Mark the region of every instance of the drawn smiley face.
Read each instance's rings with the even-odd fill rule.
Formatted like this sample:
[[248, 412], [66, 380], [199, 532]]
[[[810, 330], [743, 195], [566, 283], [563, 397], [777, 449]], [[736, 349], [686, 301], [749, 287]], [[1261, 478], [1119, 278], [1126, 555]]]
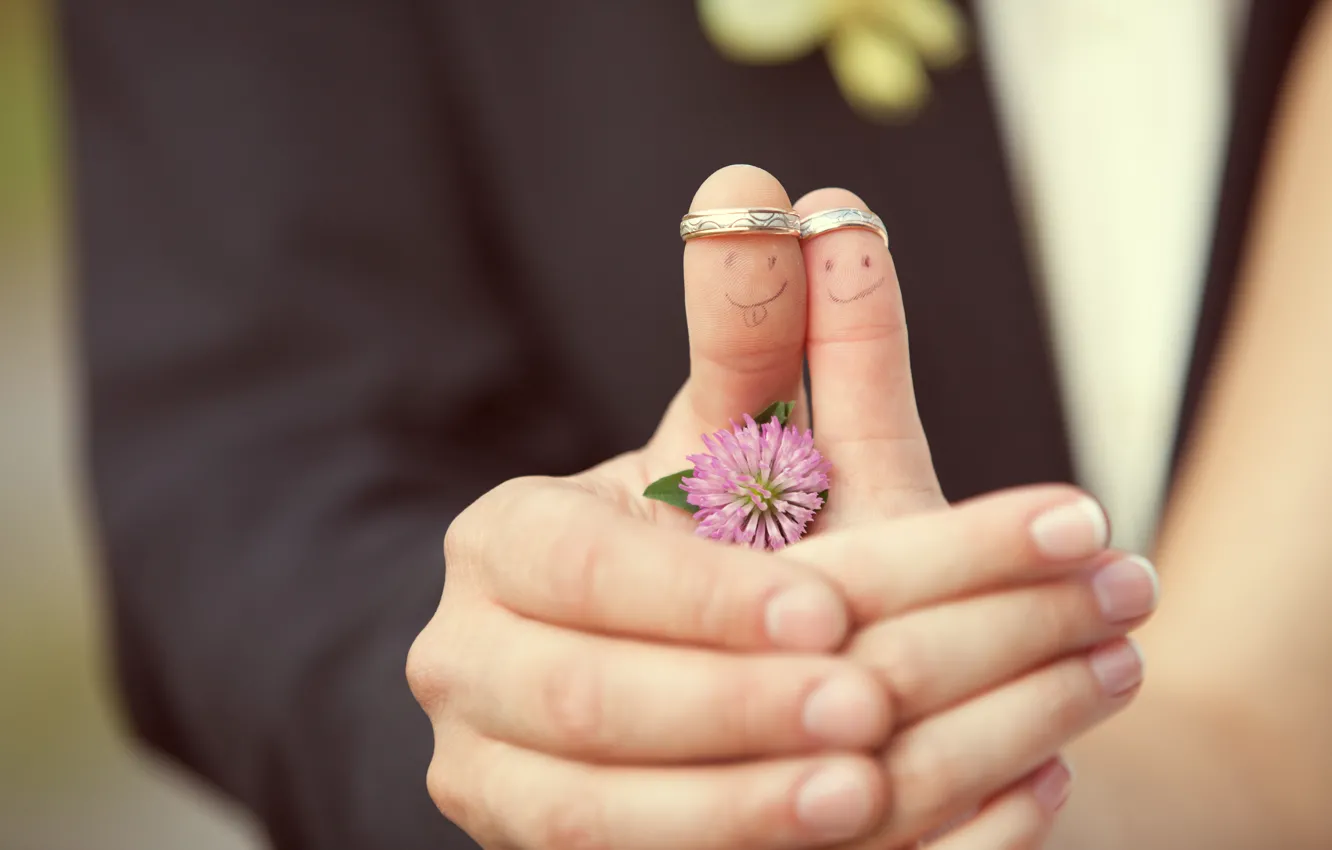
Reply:
[[[882, 269], [877, 269], [869, 254], [862, 254], [856, 267], [851, 269], [843, 268], [839, 274], [834, 276], [841, 279], [835, 288], [829, 277], [828, 293], [831, 300], [840, 304], [858, 301], [872, 294], [886, 283], [886, 275]], [[824, 271], [831, 274], [839, 265], [835, 259], [830, 258], [824, 261]]]
[[[747, 281], [752, 292], [741, 295], [734, 295], [729, 291], [723, 294], [728, 303], [741, 310], [746, 327], [756, 327], [764, 322], [768, 316], [768, 305], [780, 298], [789, 288], [789, 279], [778, 266], [778, 256], [774, 253], [761, 258], [760, 262], [766, 265], [766, 271], [761, 265], [758, 274], [746, 274], [742, 273], [738, 276]], [[743, 261], [738, 251], [729, 251], [722, 262], [728, 270], [732, 270]]]

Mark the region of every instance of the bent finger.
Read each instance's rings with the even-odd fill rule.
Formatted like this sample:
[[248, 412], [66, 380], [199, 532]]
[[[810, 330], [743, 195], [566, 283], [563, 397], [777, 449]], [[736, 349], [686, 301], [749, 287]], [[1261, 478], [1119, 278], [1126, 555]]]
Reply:
[[865, 756], [837, 755], [682, 768], [595, 766], [572, 762], [496, 742], [485, 742], [482, 753], [447, 775], [437, 768], [431, 792], [447, 815], [451, 807], [464, 813], [464, 827], [483, 840], [520, 848], [593, 847], [623, 850], [729, 850], [736, 847], [779, 850], [817, 846], [851, 839], [871, 829], [883, 811], [885, 791], [879, 769]]
[[1056, 755], [1068, 742], [1129, 704], [1142, 679], [1142, 658], [1133, 642], [1121, 639], [1082, 655], [1052, 664], [993, 691], [921, 721], [894, 738], [885, 755], [886, 772], [895, 797], [884, 829], [879, 838], [892, 847], [919, 838], [960, 817]]
[[773, 648], [807, 651], [827, 650], [842, 644], [849, 620], [844, 602], [831, 582], [804, 564], [780, 561], [743, 547], [718, 545], [634, 518], [570, 481], [538, 478], [510, 481], [470, 507], [451, 527], [446, 542], [447, 568], [475, 576], [484, 591], [498, 604], [525, 616], [586, 631], [741, 650]]
[[895, 722], [903, 726], [1015, 678], [1035, 668], [1128, 633], [1140, 625], [1157, 604], [1158, 584], [1153, 567], [1142, 558], [1106, 556], [1090, 570], [1070, 578], [998, 591], [920, 609], [870, 625], [856, 635], [847, 653], [878, 673], [894, 697]]
[[604, 763], [684, 763], [810, 752], [825, 748], [870, 750], [885, 743], [889, 727], [887, 691], [866, 668], [848, 659], [827, 655], [739, 654], [594, 636], [554, 627], [497, 610], [491, 629], [504, 641], [489, 641], [450, 661], [451, 708], [484, 735], [554, 755]]
[[810, 537], [782, 551], [776, 560], [795, 560], [818, 569], [841, 588], [858, 623], [870, 622], [922, 606], [998, 588], [1033, 582], [1068, 573], [1105, 549], [1109, 538], [1108, 522], [1100, 505], [1093, 498], [1068, 485], [1041, 485], [1016, 488], [971, 499], [948, 508], [875, 522]]
[[987, 803], [974, 817], [927, 845], [929, 850], [1040, 850], [1051, 831], [1055, 815], [1067, 800], [1071, 788], [1072, 772], [1060, 757], [1049, 761], [1031, 775]]

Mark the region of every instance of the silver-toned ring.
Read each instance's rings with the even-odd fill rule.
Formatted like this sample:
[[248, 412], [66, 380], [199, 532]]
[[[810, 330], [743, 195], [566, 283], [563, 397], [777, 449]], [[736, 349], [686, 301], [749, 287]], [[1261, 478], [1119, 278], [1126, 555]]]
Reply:
[[694, 238], [743, 234], [800, 236], [800, 219], [794, 210], [768, 207], [749, 208], [732, 208], [703, 210], [686, 214], [681, 220], [679, 230], [681, 238], [686, 241]]
[[800, 239], [808, 239], [830, 231], [845, 228], [856, 228], [869, 230], [877, 233], [883, 240], [886, 248], [889, 244], [889, 237], [885, 226], [881, 218], [872, 212], [856, 208], [845, 207], [820, 211], [803, 217], [799, 220]]

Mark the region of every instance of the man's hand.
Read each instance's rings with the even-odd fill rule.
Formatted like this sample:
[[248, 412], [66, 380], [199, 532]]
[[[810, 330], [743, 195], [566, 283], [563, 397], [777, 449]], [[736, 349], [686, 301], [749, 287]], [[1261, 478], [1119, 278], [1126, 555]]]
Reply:
[[[946, 838], [948, 849], [1034, 846], [1065, 791], [1055, 753], [1068, 739], [1124, 705], [1141, 673], [1132, 650], [1116, 639], [1145, 615], [1153, 599], [1109, 611], [1089, 570], [1123, 560], [1105, 551], [1106, 520], [1091, 501], [1067, 487], [1025, 488], [949, 508], [937, 490], [925, 441], [847, 431], [856, 409], [887, 393], [894, 412], [915, 416], [903, 336], [872, 311], [869, 321], [889, 334], [848, 331], [830, 348], [813, 386], [821, 440], [827, 421], [837, 490], [815, 533], [780, 557], [692, 538], [687, 515], [638, 497], [647, 481], [678, 468], [700, 434], [777, 399], [800, 398], [797, 417], [809, 420], [800, 379], [808, 323], [818, 320], [800, 247], [792, 237], [744, 236], [691, 241], [685, 252], [686, 299], [691, 333], [691, 375], [648, 446], [570, 479], [521, 479], [490, 492], [455, 521], [447, 537], [448, 578], [439, 611], [411, 650], [408, 679], [435, 726], [436, 750], [428, 785], [442, 811], [492, 847], [725, 848], [816, 847], [873, 836], [873, 847], [904, 847], [987, 800], [983, 815]], [[696, 208], [789, 205], [781, 185], [759, 169], [732, 166], [709, 178], [694, 200]], [[901, 310], [894, 273], [891, 302], [871, 309]], [[890, 419], [856, 427], [895, 428], [904, 422]], [[821, 379], [843, 383], [832, 395], [819, 389]]]
[[867, 753], [885, 741], [888, 728], [887, 696], [865, 666], [827, 652], [842, 643], [848, 619], [839, 595], [811, 569], [740, 548], [725, 547], [652, 525], [568, 481], [525, 479], [506, 484], [474, 504], [449, 530], [449, 577], [438, 614], [416, 642], [409, 660], [409, 680], [434, 723], [437, 741], [429, 788], [444, 812], [489, 846], [654, 848], [816, 845], [859, 834], [875, 821], [883, 805], [883, 783], [867, 755], [815, 754], [832, 750]]

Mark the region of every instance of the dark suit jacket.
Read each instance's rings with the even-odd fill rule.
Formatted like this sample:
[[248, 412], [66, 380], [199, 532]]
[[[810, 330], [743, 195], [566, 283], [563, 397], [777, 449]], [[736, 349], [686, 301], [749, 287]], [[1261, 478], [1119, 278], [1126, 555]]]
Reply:
[[[438, 545], [451, 516], [494, 484], [521, 473], [570, 473], [643, 441], [687, 369], [676, 224], [698, 182], [717, 166], [740, 160], [768, 167], [794, 196], [824, 184], [852, 187], [885, 217], [905, 287], [919, 404], [947, 495], [955, 498], [1026, 481], [1070, 479], [1070, 462], [1041, 314], [1035, 302], [984, 72], [976, 60], [937, 78], [937, 95], [915, 122], [893, 129], [858, 120], [839, 97], [821, 56], [773, 69], [728, 65], [702, 38], [691, 2], [511, 2], [371, 0], [104, 3], [64, 0], [61, 21], [69, 93], [81, 344], [92, 482], [110, 594], [119, 680], [138, 734], [252, 808], [279, 848], [448, 848], [468, 845], [435, 811], [424, 790], [431, 731], [403, 682], [405, 650], [436, 605], [444, 576]], [[1276, 93], [1312, 0], [1261, 0], [1253, 5], [1212, 263], [1181, 430], [1186, 431], [1222, 326]]]

